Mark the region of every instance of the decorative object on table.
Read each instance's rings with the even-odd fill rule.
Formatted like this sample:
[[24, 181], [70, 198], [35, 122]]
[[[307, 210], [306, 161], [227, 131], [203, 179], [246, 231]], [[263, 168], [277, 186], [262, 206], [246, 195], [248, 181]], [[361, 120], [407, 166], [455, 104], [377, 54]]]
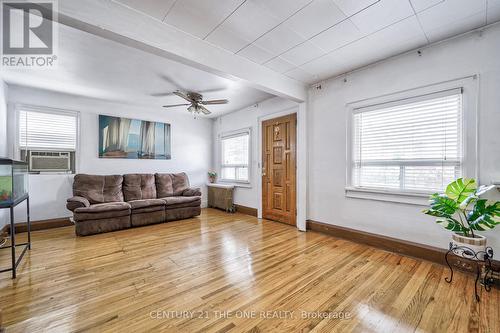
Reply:
[[484, 276], [482, 281], [487, 291], [489, 290], [491, 281], [487, 274], [491, 272], [491, 259], [493, 256], [493, 249], [487, 246], [487, 240], [485, 236], [477, 234], [477, 231], [483, 231], [491, 229], [500, 224], [500, 201], [493, 202], [479, 197], [496, 186], [492, 185], [486, 186], [478, 186], [474, 179], [469, 179], [459, 178], [448, 185], [444, 193], [440, 194], [436, 193], [431, 196], [429, 203], [430, 208], [424, 211], [425, 214], [437, 217], [436, 222], [440, 224], [446, 229], [454, 232], [447, 251], [445, 258], [451, 272], [451, 277], [446, 279], [447, 282], [451, 282], [453, 275], [453, 271], [448, 259], [449, 254], [453, 254], [462, 258], [468, 259], [476, 263], [476, 284], [475, 295], [477, 300], [479, 300], [477, 293], [477, 284], [480, 274], [480, 266], [485, 266], [485, 271]]
[[217, 173], [215, 172], [208, 172], [208, 176], [210, 184], [211, 183], [215, 183], [217, 175]]
[[[6, 269], [1, 269], [0, 273], [12, 271], [12, 278], [16, 278], [16, 271], [19, 264], [27, 251], [31, 249], [31, 228], [29, 206], [28, 183], [28, 167], [27, 163], [10, 159], [0, 158], [0, 209], [9, 209], [10, 215], [10, 224], [9, 228], [10, 240], [10, 245], [1, 247], [0, 249], [11, 249], [11, 267]], [[16, 206], [26, 200], [27, 214], [27, 243], [17, 244], [15, 235], [14, 210]], [[16, 260], [16, 249], [22, 246], [24, 247], [19, 257]]]
[[231, 213], [235, 212], [235, 207], [233, 201], [234, 185], [218, 184], [209, 183], [207, 184], [208, 190], [208, 207], [215, 208], [223, 209], [227, 212], [231, 212]]
[[106, 158], [145, 159], [171, 159], [171, 124], [102, 115], [99, 115], [99, 158]]

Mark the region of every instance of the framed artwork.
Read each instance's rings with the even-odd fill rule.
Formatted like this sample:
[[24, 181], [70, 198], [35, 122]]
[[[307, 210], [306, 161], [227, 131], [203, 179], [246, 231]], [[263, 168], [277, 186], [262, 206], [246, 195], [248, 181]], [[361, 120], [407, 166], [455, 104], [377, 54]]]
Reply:
[[171, 124], [102, 115], [99, 115], [99, 158], [106, 158], [143, 159], [171, 159]]

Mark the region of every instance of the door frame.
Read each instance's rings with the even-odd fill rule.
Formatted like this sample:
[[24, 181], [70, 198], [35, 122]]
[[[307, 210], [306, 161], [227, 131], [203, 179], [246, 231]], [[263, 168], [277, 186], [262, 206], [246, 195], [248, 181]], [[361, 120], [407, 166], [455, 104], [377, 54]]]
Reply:
[[301, 103], [296, 106], [276, 112], [258, 117], [258, 144], [258, 180], [257, 185], [259, 202], [258, 209], [258, 218], [262, 218], [263, 209], [262, 194], [262, 167], [263, 163], [262, 158], [262, 123], [268, 120], [296, 113], [297, 114], [296, 145], [296, 227], [301, 231], [306, 231], [306, 212], [307, 198], [306, 194], [307, 178], [306, 129], [306, 124], [305, 103]]

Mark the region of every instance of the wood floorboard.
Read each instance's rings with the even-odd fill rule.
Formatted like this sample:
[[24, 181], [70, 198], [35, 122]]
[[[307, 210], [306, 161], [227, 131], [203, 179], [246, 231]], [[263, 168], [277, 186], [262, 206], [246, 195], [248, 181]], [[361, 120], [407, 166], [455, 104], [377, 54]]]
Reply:
[[[87, 237], [75, 237], [73, 226], [33, 232], [33, 249], [22, 262], [16, 280], [11, 280], [8, 273], [0, 274], [0, 307], [2, 324], [8, 332], [417, 332], [500, 332], [500, 291], [494, 288], [489, 294], [481, 290], [481, 303], [473, 299], [474, 278], [458, 272], [450, 286], [443, 279], [449, 272], [441, 265], [398, 255], [315, 232], [301, 233], [293, 227], [237, 213], [229, 214], [213, 209], [204, 209], [201, 217]], [[8, 266], [9, 253], [4, 249], [0, 254], [0, 266]]]

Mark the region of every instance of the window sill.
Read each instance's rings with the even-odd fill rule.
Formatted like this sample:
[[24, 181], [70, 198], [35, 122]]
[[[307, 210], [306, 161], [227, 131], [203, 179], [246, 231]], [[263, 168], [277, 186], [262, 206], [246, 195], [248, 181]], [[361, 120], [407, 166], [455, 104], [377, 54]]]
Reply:
[[390, 202], [400, 203], [414, 205], [423, 206], [427, 206], [429, 197], [433, 193], [413, 192], [406, 192], [390, 191], [378, 189], [363, 188], [349, 187], [345, 187], [345, 196], [349, 198], [353, 198], [370, 200]]
[[237, 182], [229, 180], [219, 180], [216, 184], [218, 183], [224, 185], [228, 185], [236, 187], [247, 188], [252, 188], [252, 186], [250, 182]]

